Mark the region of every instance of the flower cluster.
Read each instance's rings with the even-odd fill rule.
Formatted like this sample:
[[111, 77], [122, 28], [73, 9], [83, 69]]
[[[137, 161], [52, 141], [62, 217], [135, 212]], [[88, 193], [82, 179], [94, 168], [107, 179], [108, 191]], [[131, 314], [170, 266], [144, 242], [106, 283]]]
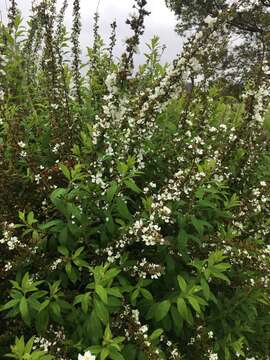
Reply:
[[1, 245], [2, 244], [6, 244], [9, 250], [14, 250], [18, 245], [22, 245], [19, 240], [17, 236], [13, 235], [14, 231], [14, 225], [15, 224], [11, 223], [10, 224], [4, 223], [4, 227], [3, 236], [0, 240]]
[[129, 318], [129, 327], [126, 327], [125, 331], [125, 335], [128, 340], [132, 340], [139, 344], [140, 346], [144, 348], [145, 353], [152, 359], [159, 360], [159, 349], [155, 348], [152, 344], [148, 334], [149, 329], [147, 325], [142, 325], [139, 318], [140, 316], [139, 311], [136, 309], [131, 310], [129, 307], [126, 307], [121, 315], [121, 319], [125, 322]]
[[79, 354], [78, 356], [78, 360], [95, 360], [96, 358], [90, 351], [86, 351], [84, 354], [84, 355]]

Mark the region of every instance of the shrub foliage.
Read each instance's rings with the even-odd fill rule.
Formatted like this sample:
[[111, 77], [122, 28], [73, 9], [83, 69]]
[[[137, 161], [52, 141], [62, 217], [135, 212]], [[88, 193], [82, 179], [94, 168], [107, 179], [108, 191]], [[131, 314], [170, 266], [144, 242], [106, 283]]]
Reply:
[[[269, 291], [270, 267], [270, 232], [269, 79], [269, 59], [262, 57], [242, 89], [232, 93], [226, 81], [213, 75], [216, 59], [223, 55], [220, 31], [226, 36], [226, 23], [237, 10], [237, 3], [227, 8], [216, 17], [207, 16], [202, 27], [187, 40], [181, 55], [170, 64], [160, 65], [161, 48], [157, 36], [150, 42], [144, 64], [134, 69], [134, 57], [147, 13], [145, 0], [136, 0], [137, 14], [127, 20], [134, 34], [126, 41], [126, 50], [117, 62], [112, 55], [117, 36], [117, 25], [113, 23], [109, 47], [99, 36], [98, 14], [95, 15], [94, 44], [87, 51], [87, 61], [83, 64], [80, 54], [80, 2], [73, 1], [73, 25], [71, 35], [66, 31], [63, 20], [67, 3], [56, 13], [56, 0], [34, 2], [27, 27], [23, 26], [15, 1], [11, 1], [8, 24], [0, 24], [0, 138], [1, 186], [0, 205], [1, 294], [0, 353], [19, 360], [82, 359], [88, 360], [203, 359], [268, 359], [270, 339]], [[191, 79], [193, 86], [186, 86]]]

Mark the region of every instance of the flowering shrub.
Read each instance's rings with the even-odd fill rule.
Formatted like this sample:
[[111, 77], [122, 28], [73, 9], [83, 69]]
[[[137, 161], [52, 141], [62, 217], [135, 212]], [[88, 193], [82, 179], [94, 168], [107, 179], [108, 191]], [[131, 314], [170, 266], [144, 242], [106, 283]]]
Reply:
[[[138, 14], [127, 21], [135, 34], [127, 40], [127, 49], [119, 61], [114, 61], [112, 53], [116, 39], [116, 23], [112, 24], [111, 44], [107, 48], [98, 34], [98, 15], [95, 16], [95, 43], [88, 51], [87, 71], [82, 71], [78, 38], [80, 29], [79, 1], [74, 0], [74, 20], [71, 37], [67, 33], [62, 23], [67, 1], [57, 16], [54, 1], [34, 2], [27, 30], [23, 28], [15, 1], [11, 2], [8, 25], [1, 24], [0, 34], [1, 120], [0, 125], [1, 197], [0, 234], [1, 262], [1, 317], [0, 354], [19, 359], [139, 360], [150, 359], [268, 359], [270, 339], [269, 324], [270, 247], [269, 96], [269, 59], [262, 57], [244, 88], [235, 97], [225, 91], [223, 83], [213, 71], [214, 58], [223, 55], [219, 29], [226, 35], [225, 21], [238, 9], [236, 3], [215, 18], [207, 16], [202, 29], [191, 36], [179, 57], [170, 65], [159, 65], [160, 48], [157, 38], [152, 39], [145, 63], [135, 72], [133, 57], [144, 27], [146, 0], [137, 1]], [[186, 86], [190, 79], [194, 86]]]

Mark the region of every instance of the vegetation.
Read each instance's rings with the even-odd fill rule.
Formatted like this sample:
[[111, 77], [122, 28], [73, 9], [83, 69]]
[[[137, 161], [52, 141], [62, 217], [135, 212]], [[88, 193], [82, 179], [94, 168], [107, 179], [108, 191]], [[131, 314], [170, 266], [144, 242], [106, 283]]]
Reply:
[[[95, 15], [94, 44], [87, 51], [87, 63], [81, 61], [79, 40], [80, 26], [80, 0], [73, 0], [73, 26], [70, 36], [64, 27], [65, 0], [61, 11], [57, 14], [54, 0], [43, 0], [33, 3], [32, 14], [25, 29], [15, 1], [10, 2], [8, 25], [0, 23], [0, 158], [1, 166], [0, 189], [0, 290], [0, 357], [6, 356], [19, 360], [105, 360], [177, 360], [197, 360], [269, 359], [270, 329], [269, 297], [270, 287], [270, 168], [269, 57], [254, 58], [253, 68], [243, 86], [236, 91], [212, 70], [224, 54], [219, 31], [227, 32], [226, 22], [237, 9], [237, 4], [227, 7], [216, 16], [207, 15], [198, 31], [188, 39], [180, 56], [170, 64], [160, 65], [161, 48], [157, 36], [150, 43], [144, 64], [135, 69], [133, 60], [147, 13], [145, 0], [136, 0], [136, 14], [127, 20], [134, 34], [126, 41], [126, 50], [118, 62], [113, 58], [113, 51], [117, 38], [117, 25], [113, 22], [110, 44], [106, 45], [99, 35], [98, 14]], [[191, 80], [194, 86], [186, 87]]]
[[227, 10], [231, 4], [237, 4], [233, 11], [226, 21], [227, 31], [224, 33], [222, 28], [219, 29], [220, 33], [220, 42], [223, 41], [223, 56], [219, 58], [219, 65], [211, 63], [215, 70], [223, 74], [223, 76], [234, 82], [236, 81], [240, 82], [245, 81], [253, 70], [255, 64], [265, 57], [270, 57], [269, 37], [270, 29], [270, 4], [269, 0], [242, 1], [236, 0], [203, 0], [165, 0], [168, 7], [175, 12], [178, 18], [178, 23], [176, 29], [180, 34], [184, 34], [199, 28], [207, 16], [218, 16], [219, 12]]

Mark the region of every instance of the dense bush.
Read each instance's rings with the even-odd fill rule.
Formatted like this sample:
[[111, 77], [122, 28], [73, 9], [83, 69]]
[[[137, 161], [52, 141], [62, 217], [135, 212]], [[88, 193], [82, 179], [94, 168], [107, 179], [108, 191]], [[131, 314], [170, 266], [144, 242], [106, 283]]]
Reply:
[[[115, 360], [174, 359], [269, 359], [270, 327], [269, 300], [270, 211], [269, 100], [269, 64], [265, 58], [255, 64], [253, 73], [243, 90], [231, 91], [231, 86], [214, 74], [215, 60], [223, 54], [220, 28], [226, 37], [224, 22], [237, 9], [235, 4], [215, 18], [207, 17], [202, 28], [188, 40], [181, 55], [170, 65], [159, 65], [161, 47], [156, 37], [150, 42], [145, 64], [134, 70], [133, 59], [147, 13], [144, 0], [137, 2], [138, 15], [127, 20], [135, 34], [126, 41], [127, 48], [120, 60], [115, 62], [112, 54], [116, 38], [116, 23], [112, 24], [111, 42], [107, 48], [98, 34], [98, 15], [95, 16], [95, 43], [88, 50], [88, 61], [82, 67], [78, 40], [80, 30], [79, 1], [74, 1], [74, 21], [70, 38], [62, 24], [66, 3], [56, 16], [55, 1], [44, 1], [33, 4], [33, 13], [25, 30], [14, 1], [9, 10], [9, 24], [1, 24], [0, 35], [1, 118], [0, 127], [1, 194], [0, 235], [1, 264], [0, 268], [1, 292], [0, 356], [7, 354], [16, 359], [48, 360], [53, 359]], [[193, 86], [186, 85], [192, 79]]]

